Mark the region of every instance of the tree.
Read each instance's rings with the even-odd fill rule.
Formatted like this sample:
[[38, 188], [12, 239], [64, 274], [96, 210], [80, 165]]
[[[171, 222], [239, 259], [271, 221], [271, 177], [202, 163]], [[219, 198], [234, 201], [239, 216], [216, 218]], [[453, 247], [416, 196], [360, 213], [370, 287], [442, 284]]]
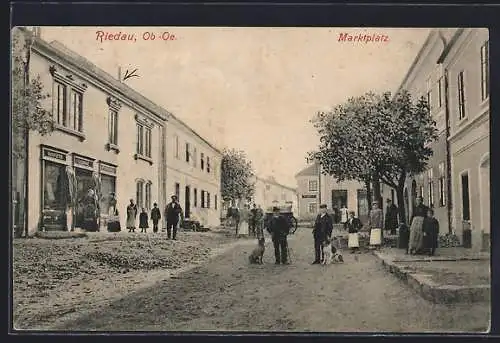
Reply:
[[[13, 28], [12, 33], [11, 87], [12, 95], [12, 151], [15, 159], [24, 161], [24, 171], [21, 177], [24, 181], [25, 188], [24, 211], [24, 228], [26, 237], [28, 232], [27, 217], [27, 212], [28, 186], [26, 180], [28, 180], [28, 165], [27, 160], [29, 144], [29, 131], [35, 131], [42, 135], [50, 134], [54, 130], [54, 125], [52, 113], [43, 107], [43, 101], [49, 97], [49, 94], [44, 93], [44, 89], [41, 79], [39, 75], [30, 80], [30, 69], [31, 47], [34, 39], [31, 31], [21, 28]], [[17, 171], [19, 175], [22, 171]]]
[[404, 188], [406, 177], [424, 171], [428, 160], [433, 153], [428, 144], [437, 139], [437, 131], [433, 120], [429, 113], [428, 105], [424, 98], [419, 99], [415, 104], [412, 100], [411, 95], [406, 91], [401, 91], [393, 97], [389, 91], [380, 95], [369, 93], [362, 96], [348, 99], [347, 103], [337, 106], [329, 113], [318, 113], [312, 122], [320, 135], [320, 143], [318, 151], [310, 153], [310, 156], [319, 160], [324, 170], [339, 180], [358, 180], [366, 183], [379, 180], [396, 190], [399, 207], [400, 220], [405, 221]]
[[224, 201], [229, 201], [233, 202], [242, 199], [251, 200], [255, 190], [255, 185], [253, 181], [254, 175], [253, 167], [251, 162], [247, 160], [246, 155], [243, 151], [232, 149], [224, 149], [221, 164], [221, 195]]

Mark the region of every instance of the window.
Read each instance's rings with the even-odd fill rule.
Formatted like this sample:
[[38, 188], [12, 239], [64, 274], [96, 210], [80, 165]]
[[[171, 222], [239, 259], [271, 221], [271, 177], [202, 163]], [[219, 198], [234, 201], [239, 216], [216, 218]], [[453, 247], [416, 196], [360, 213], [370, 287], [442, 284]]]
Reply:
[[201, 200], [200, 198], [201, 204], [201, 208], [205, 208], [205, 192], [203, 189], [201, 192]]
[[310, 214], [315, 214], [316, 212], [317, 204], [315, 203], [309, 203], [308, 209]]
[[428, 181], [428, 205], [431, 207], [435, 206], [434, 205], [434, 200], [433, 175], [433, 171], [434, 170], [430, 169], [427, 171]]
[[152, 208], [152, 196], [151, 192], [152, 188], [152, 184], [151, 182], [147, 182], [145, 186], [145, 206], [148, 210]]
[[210, 158], [207, 156], [206, 160], [207, 168], [206, 167], [207, 173], [210, 173]]
[[206, 208], [210, 208], [210, 199], [211, 201], [210, 197], [210, 193], [208, 191], [206, 194]]
[[196, 188], [194, 188], [194, 207], [195, 207], [199, 206], [197, 204], [198, 200], [197, 202], [198, 198], [197, 200], [198, 196], [198, 193]]
[[150, 128], [138, 123], [137, 126], [137, 154], [143, 156], [147, 156], [145, 157], [151, 158], [151, 133], [152, 135], [151, 128]]
[[215, 210], [219, 209], [218, 208], [218, 199], [217, 195], [214, 195], [214, 202]]
[[440, 109], [443, 105], [444, 101], [443, 97], [444, 93], [444, 79], [442, 76], [438, 81], [438, 106]]
[[174, 137], [174, 152], [175, 158], [179, 159], [179, 138], [176, 134]]
[[309, 190], [310, 192], [314, 192], [318, 191], [318, 181], [316, 180], [310, 180], [309, 183]]
[[143, 192], [144, 182], [145, 181], [139, 180], [136, 185], [136, 204], [138, 208], [139, 209], [143, 207], [144, 205], [144, 196]]
[[176, 196], [178, 201], [180, 201], [180, 185], [179, 183], [175, 183], [175, 196]]
[[464, 173], [461, 177], [462, 197], [462, 218], [465, 222], [470, 220], [470, 212], [469, 191], [469, 182], [468, 173]]
[[195, 148], [193, 148], [193, 166], [196, 167], [197, 167], [197, 149]]
[[[82, 112], [83, 114], [82, 102], [83, 94], [60, 82], [54, 81], [54, 115], [56, 123], [71, 130], [75, 131], [82, 132]], [[68, 96], [68, 87], [69, 89], [69, 99]]]
[[423, 200], [424, 196], [424, 187], [425, 186], [421, 185], [419, 187], [419, 192], [418, 196], [422, 197]]
[[438, 182], [439, 202], [439, 206], [442, 207], [446, 205], [445, 194], [445, 167], [444, 162], [443, 162], [439, 164], [439, 177]]
[[488, 98], [489, 94], [489, 41], [486, 41], [482, 47], [481, 45], [481, 99], [484, 100]]
[[465, 118], [466, 116], [465, 100], [464, 79], [464, 73], [462, 70], [458, 75], [458, 95], [459, 115], [459, 119], [461, 120]]
[[108, 126], [109, 136], [109, 143], [116, 146], [118, 145], [118, 113], [115, 109], [110, 109], [109, 112]]
[[191, 162], [190, 161], [190, 147], [188, 142], [186, 142], [185, 145], [185, 158], [187, 163]]
[[204, 170], [204, 153], [199, 154], [201, 155], [200, 162], [201, 170]]

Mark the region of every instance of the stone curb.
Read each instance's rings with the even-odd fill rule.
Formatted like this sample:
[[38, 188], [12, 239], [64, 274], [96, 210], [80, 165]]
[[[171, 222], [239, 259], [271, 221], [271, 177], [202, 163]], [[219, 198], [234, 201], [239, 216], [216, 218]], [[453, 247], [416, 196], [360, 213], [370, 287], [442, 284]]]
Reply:
[[[395, 263], [399, 260], [392, 260], [387, 256], [380, 252], [374, 251], [373, 253], [381, 262], [385, 269], [396, 276], [407, 284], [425, 299], [437, 303], [442, 303], [446, 304], [464, 302], [475, 302], [490, 301], [491, 292], [490, 285], [464, 286], [438, 284], [431, 280], [431, 275], [419, 273], [406, 266], [400, 266]], [[453, 259], [456, 260], [465, 260], [463, 259]], [[400, 260], [398, 262], [404, 262]]]

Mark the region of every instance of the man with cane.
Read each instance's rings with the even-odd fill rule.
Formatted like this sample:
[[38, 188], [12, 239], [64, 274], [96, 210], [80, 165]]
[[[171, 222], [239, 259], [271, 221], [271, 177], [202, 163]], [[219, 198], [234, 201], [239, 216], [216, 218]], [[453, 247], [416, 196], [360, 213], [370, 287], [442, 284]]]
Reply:
[[327, 205], [323, 203], [320, 207], [320, 213], [316, 218], [314, 227], [313, 231], [315, 254], [315, 259], [312, 264], [320, 264], [323, 256], [322, 243], [331, 237], [333, 229], [333, 220], [331, 216], [327, 212]]
[[267, 227], [268, 232], [271, 234], [274, 247], [275, 251], [275, 258], [276, 260], [275, 264], [289, 264], [288, 257], [288, 247], [287, 236], [289, 233], [290, 225], [286, 218], [280, 215], [280, 209], [277, 207], [273, 207], [273, 215], [268, 224]]

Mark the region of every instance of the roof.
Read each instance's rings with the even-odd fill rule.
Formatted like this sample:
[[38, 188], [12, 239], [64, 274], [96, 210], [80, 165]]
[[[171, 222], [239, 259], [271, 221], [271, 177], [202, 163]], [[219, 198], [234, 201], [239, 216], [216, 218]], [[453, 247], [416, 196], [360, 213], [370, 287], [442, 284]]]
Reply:
[[220, 154], [222, 151], [209, 142], [181, 120], [165, 109], [147, 98], [129, 86], [124, 83], [119, 81], [111, 75], [98, 67], [87, 59], [68, 48], [59, 41], [54, 41], [49, 43], [39, 38], [35, 38], [34, 43], [35, 49], [41, 49], [58, 57], [75, 68], [94, 78], [98, 79], [123, 96], [149, 111], [162, 120], [173, 119], [184, 127], [194, 135], [199, 138], [211, 148]]
[[318, 176], [320, 171], [319, 168], [319, 164], [315, 163], [303, 169], [295, 175], [295, 177], [306, 176]]
[[269, 178], [264, 178], [256, 176], [256, 179], [264, 182], [265, 183], [273, 184], [280, 187], [296, 192], [296, 188], [284, 185], [276, 181], [276, 179], [272, 176], [267, 177]]

